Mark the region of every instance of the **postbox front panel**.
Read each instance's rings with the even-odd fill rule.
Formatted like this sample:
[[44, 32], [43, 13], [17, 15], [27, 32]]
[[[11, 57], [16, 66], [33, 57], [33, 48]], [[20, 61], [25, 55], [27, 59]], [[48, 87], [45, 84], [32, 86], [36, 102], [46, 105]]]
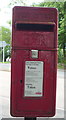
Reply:
[[[44, 8], [22, 7], [15, 7], [13, 10], [13, 15], [12, 34], [12, 51], [11, 70], [11, 114], [12, 116], [23, 117], [48, 117], [53, 116], [55, 115], [56, 97], [56, 84], [57, 64], [57, 10], [54, 8]], [[32, 14], [32, 15], [30, 14], [31, 12]], [[51, 14], [52, 16], [52, 17], [50, 16]], [[47, 17], [46, 15], [47, 13]]]
[[[12, 109], [12, 114], [15, 116], [30, 116], [28, 117], [37, 116], [53, 116], [55, 113], [55, 86], [56, 82], [55, 79], [56, 75], [56, 71], [54, 70], [55, 66], [55, 55], [56, 53], [52, 51], [39, 51], [39, 58], [37, 59], [33, 59], [30, 57], [31, 53], [31, 51], [23, 50], [19, 51], [17, 50], [12, 52], [12, 64], [15, 66], [12, 66], [12, 74], [14, 74], [12, 80], [13, 84], [12, 85], [12, 91], [13, 89], [12, 96], [12, 106], [11, 111]], [[32, 68], [33, 69], [32, 71], [28, 70], [26, 70], [26, 66], [27, 62], [29, 68], [27, 68], [28, 69]], [[37, 65], [38, 65], [37, 69], [34, 74], [34, 69], [35, 69]], [[27, 73], [25, 72], [29, 72], [29, 76], [27, 77], [26, 75]], [[38, 78], [38, 81], [37, 78], [40, 75], [41, 78]], [[31, 63], [31, 62], [35, 65], [30, 65]], [[28, 82], [24, 79], [26, 79], [28, 78]], [[38, 75], [38, 72], [42, 72]], [[30, 72], [33, 72], [33, 74], [31, 73], [30, 75]], [[16, 74], [13, 73], [16, 72]], [[38, 87], [41, 86], [41, 88]], [[40, 69], [39, 68], [40, 65]], [[41, 69], [41, 71], [39, 70]], [[37, 85], [36, 83], [37, 82]], [[42, 85], [39, 85], [40, 84]], [[38, 85], [40, 86], [37, 86]], [[37, 87], [39, 88], [36, 88]]]
[[55, 38], [54, 29], [55, 26], [54, 25], [52, 31], [46, 31], [48, 32], [42, 31], [37, 31], [39, 30], [35, 31], [36, 30], [32, 31], [34, 30], [30, 31], [23, 31], [19, 30], [19, 32], [16, 28], [15, 37], [14, 35], [15, 42], [14, 40], [13, 45], [17, 48], [21, 48], [21, 45], [23, 49], [42, 49], [40, 50], [45, 49], [51, 49], [56, 48], [55, 44], [56, 46], [56, 41], [52, 41], [55, 39], [54, 36]]

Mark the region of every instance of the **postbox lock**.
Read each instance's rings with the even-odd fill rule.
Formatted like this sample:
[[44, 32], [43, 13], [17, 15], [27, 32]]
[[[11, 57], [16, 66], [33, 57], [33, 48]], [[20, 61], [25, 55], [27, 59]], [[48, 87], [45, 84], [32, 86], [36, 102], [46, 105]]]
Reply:
[[38, 50], [31, 50], [31, 57], [34, 58], [38, 58]]

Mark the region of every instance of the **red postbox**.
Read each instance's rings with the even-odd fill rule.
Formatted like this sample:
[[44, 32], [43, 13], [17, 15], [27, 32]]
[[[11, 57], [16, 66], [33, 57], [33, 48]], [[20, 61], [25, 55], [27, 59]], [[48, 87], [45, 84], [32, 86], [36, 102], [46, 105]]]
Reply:
[[57, 9], [53, 8], [49, 8], [31, 7], [20, 7], [18, 6], [13, 8], [12, 30], [12, 52], [11, 71], [11, 114], [12, 116], [23, 117], [50, 117], [55, 115], [56, 95], [56, 84], [57, 64], [57, 19], [58, 21], [57, 14]]

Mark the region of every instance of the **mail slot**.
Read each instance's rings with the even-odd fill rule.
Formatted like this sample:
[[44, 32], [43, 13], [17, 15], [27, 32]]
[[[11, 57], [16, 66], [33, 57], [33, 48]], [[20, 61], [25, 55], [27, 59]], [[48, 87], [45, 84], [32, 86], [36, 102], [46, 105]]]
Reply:
[[11, 73], [11, 99], [10, 111], [12, 116], [19, 117], [51, 117], [55, 115], [56, 109], [56, 86], [57, 66], [57, 25], [58, 27], [57, 21], [58, 17], [57, 16], [57, 9], [55, 8], [51, 8], [31, 7], [21, 7], [17, 6], [13, 8], [12, 28], [12, 46]]

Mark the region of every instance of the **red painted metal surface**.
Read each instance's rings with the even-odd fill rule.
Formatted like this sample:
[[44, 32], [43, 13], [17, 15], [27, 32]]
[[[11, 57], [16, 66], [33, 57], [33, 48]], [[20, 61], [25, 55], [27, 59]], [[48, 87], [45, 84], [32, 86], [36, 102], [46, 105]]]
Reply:
[[[56, 85], [57, 67], [57, 19], [58, 21], [57, 14], [57, 10], [54, 8], [49, 8], [31, 7], [14, 7], [13, 10], [12, 32], [12, 51], [11, 70], [11, 106], [10, 104], [11, 110], [11, 114], [12, 116], [23, 117], [50, 117], [55, 115], [56, 99]], [[42, 97], [26, 97], [24, 96], [25, 78], [25, 61], [41, 61], [44, 63], [43, 70], [43, 93]], [[34, 59], [35, 58], [31, 58], [31, 50], [38, 50], [38, 58]]]

